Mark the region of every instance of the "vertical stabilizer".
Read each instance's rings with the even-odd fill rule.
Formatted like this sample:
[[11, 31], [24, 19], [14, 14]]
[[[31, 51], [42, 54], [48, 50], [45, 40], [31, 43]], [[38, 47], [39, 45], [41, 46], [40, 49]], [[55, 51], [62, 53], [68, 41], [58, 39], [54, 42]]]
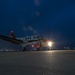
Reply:
[[10, 36], [12, 38], [16, 38], [13, 31], [11, 31]]

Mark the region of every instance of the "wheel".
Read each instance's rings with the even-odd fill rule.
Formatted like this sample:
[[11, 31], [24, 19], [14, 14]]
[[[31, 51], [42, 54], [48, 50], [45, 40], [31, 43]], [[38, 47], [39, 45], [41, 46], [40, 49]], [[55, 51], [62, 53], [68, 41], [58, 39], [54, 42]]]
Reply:
[[21, 51], [26, 51], [26, 47], [23, 47], [25, 48]]
[[37, 48], [37, 51], [41, 50], [39, 49], [41, 48]]

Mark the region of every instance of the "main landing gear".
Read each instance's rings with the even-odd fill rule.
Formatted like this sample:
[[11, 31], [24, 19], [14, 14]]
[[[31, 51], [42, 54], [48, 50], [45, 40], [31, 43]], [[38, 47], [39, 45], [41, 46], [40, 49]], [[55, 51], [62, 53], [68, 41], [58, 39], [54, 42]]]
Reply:
[[22, 51], [26, 51], [26, 47], [24, 47]]

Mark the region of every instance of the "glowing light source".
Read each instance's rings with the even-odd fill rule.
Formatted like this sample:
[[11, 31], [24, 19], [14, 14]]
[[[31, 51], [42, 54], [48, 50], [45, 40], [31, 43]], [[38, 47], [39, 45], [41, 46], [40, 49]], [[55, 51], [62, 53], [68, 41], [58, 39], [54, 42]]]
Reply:
[[49, 41], [48, 44], [49, 47], [52, 47], [53, 46], [53, 42], [51, 41]]

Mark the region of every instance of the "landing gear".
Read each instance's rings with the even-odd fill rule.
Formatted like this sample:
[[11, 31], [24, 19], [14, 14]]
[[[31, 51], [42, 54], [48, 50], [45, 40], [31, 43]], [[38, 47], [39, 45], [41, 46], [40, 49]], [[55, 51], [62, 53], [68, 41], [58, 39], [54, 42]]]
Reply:
[[26, 47], [23, 47], [25, 48], [21, 51], [26, 51]]
[[37, 51], [40, 51], [40, 48], [37, 48]]

